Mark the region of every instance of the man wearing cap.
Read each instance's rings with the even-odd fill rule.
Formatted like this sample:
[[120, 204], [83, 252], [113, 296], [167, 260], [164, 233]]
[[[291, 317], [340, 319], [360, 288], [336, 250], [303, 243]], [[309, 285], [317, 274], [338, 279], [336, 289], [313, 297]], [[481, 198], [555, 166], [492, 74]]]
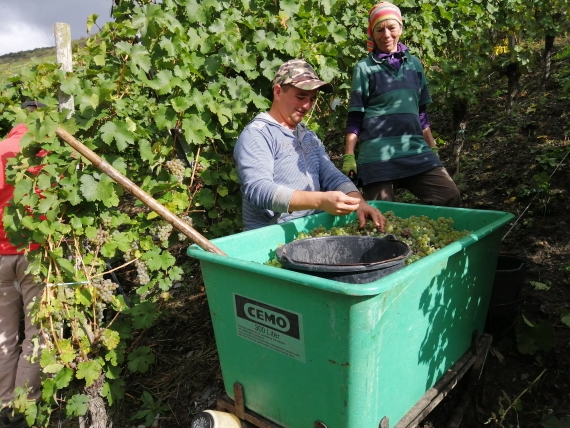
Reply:
[[[367, 200], [394, 200], [394, 194], [397, 188], [406, 188], [425, 204], [447, 206], [459, 206], [461, 201], [459, 191], [439, 159], [427, 112], [427, 104], [432, 102], [421, 62], [399, 41], [403, 28], [403, 22], [399, 7], [391, 3], [382, 2], [375, 5], [369, 12], [367, 35], [367, 48], [370, 54], [354, 66], [346, 131], [346, 142], [344, 160], [342, 169], [344, 173], [356, 172], [363, 185], [363, 192]], [[359, 146], [358, 162], [355, 157], [355, 149], [358, 142]]]
[[384, 229], [385, 219], [379, 211], [366, 203], [356, 187], [330, 160], [320, 139], [302, 123], [304, 116], [311, 110], [318, 91], [333, 92], [332, 85], [319, 79], [314, 69], [305, 60], [297, 59], [284, 63], [279, 69], [273, 82], [273, 102], [269, 112], [258, 114], [241, 133], [234, 150], [243, 196], [243, 218], [244, 230], [250, 230], [272, 224], [280, 223], [322, 211], [335, 215], [344, 215], [356, 211], [361, 227], [365, 226], [366, 218], [370, 218], [380, 229]]
[[[19, 144], [22, 137], [27, 131], [26, 124], [18, 124], [10, 131], [6, 139], [0, 141], [0, 315], [0, 426], [15, 428], [28, 427], [24, 415], [16, 413], [8, 406], [14, 398], [15, 387], [28, 388], [28, 399], [36, 399], [40, 398], [40, 367], [37, 355], [33, 363], [30, 359], [34, 349], [32, 338], [39, 335], [39, 329], [31, 320], [27, 308], [34, 299], [39, 299], [41, 289], [34, 283], [32, 275], [25, 273], [28, 265], [23, 251], [20, 251], [9, 242], [2, 222], [4, 207], [8, 205], [13, 196], [14, 188], [5, 182], [8, 158], [15, 157], [20, 150]], [[45, 107], [45, 104], [34, 101], [27, 101], [21, 107], [33, 112], [37, 107]], [[25, 335], [20, 351], [18, 334], [22, 315], [24, 315]]]

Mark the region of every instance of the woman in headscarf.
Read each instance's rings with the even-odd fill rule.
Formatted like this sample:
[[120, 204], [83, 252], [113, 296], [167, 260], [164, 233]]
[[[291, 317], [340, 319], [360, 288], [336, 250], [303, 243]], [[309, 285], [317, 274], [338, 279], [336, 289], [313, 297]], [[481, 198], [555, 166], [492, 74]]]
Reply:
[[[419, 58], [411, 54], [406, 46], [399, 42], [403, 29], [402, 16], [399, 7], [387, 2], [380, 2], [369, 11], [367, 35], [368, 56], [354, 66], [346, 131], [346, 143], [343, 167], [343, 173], [357, 172], [363, 186], [365, 200], [393, 200], [396, 188], [406, 188], [425, 204], [458, 207], [461, 202], [459, 191], [439, 159], [435, 142], [431, 132], [426, 106], [432, 102], [423, 68]], [[358, 163], [354, 154], [357, 143], [359, 143]]]

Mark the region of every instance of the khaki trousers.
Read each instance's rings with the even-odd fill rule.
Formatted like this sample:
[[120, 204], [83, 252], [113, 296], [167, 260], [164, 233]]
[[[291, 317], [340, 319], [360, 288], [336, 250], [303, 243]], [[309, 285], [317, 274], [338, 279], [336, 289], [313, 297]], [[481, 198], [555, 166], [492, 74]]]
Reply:
[[418, 198], [423, 204], [440, 206], [459, 207], [461, 204], [461, 198], [460, 193], [452, 178], [444, 167], [438, 167], [423, 173], [400, 179], [391, 181], [385, 181], [373, 183], [363, 186], [363, 197], [367, 200], [373, 200], [394, 201], [395, 193], [398, 188], [404, 188], [408, 190]]
[[[2, 408], [14, 398], [13, 394], [16, 387], [25, 387], [30, 388], [28, 398], [35, 399], [41, 397], [39, 355], [35, 356], [34, 363], [29, 362], [33, 352], [32, 338], [39, 333], [39, 329], [32, 323], [27, 310], [29, 304], [36, 298], [40, 299], [40, 288], [34, 284], [32, 276], [24, 273], [28, 265], [24, 255], [0, 255], [0, 397]], [[24, 313], [25, 324], [25, 336], [20, 350], [18, 337], [21, 318]]]

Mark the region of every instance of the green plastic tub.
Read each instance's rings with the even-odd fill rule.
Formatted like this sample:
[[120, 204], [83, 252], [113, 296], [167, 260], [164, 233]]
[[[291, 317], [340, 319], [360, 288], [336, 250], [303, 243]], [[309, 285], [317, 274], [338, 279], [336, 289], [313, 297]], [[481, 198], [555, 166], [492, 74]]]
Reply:
[[437, 207], [383, 202], [373, 202], [382, 211], [391, 210], [400, 217], [425, 215], [431, 218], [453, 218], [456, 229], [473, 231], [470, 235], [400, 270], [368, 284], [349, 284], [264, 265], [272, 256], [278, 245], [290, 242], [300, 231], [308, 231], [320, 225], [327, 227], [343, 225], [355, 216], [335, 217], [325, 213], [213, 240], [229, 257], [206, 252], [194, 245], [187, 250], [189, 255], [200, 259], [226, 391], [231, 398], [235, 381], [243, 385], [246, 408], [287, 428], [310, 428], [319, 420], [331, 428], [376, 428], [385, 416], [393, 427], [470, 347], [474, 329], [481, 333], [484, 327], [503, 228], [514, 216], [504, 212]]

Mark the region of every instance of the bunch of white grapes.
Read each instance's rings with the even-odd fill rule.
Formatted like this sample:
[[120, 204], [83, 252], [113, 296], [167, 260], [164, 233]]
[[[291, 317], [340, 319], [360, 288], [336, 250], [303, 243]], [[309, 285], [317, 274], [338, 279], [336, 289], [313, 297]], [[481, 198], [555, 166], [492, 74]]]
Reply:
[[104, 328], [97, 328], [94, 332], [94, 343], [96, 347], [100, 348], [104, 343], [105, 337], [105, 333], [106, 329]]
[[91, 243], [97, 247], [99, 247], [110, 241], [111, 237], [111, 234], [110, 234], [108, 229], [100, 229], [97, 234], [93, 237], [89, 239], [90, 243]]
[[170, 235], [173, 229], [173, 227], [170, 223], [162, 222], [155, 226], [152, 230], [152, 234], [161, 242], [169, 241], [168, 240]]
[[113, 234], [120, 233], [116, 230], [111, 233], [111, 229], [112, 217], [105, 217], [101, 219], [101, 227], [96, 236], [89, 238], [88, 243], [93, 245], [99, 247], [111, 241]]
[[[384, 237], [388, 235], [395, 235], [396, 239], [404, 242], [409, 245], [412, 250], [412, 255], [407, 259], [406, 265], [416, 261], [462, 238], [472, 232], [466, 230], [460, 231], [453, 228], [453, 219], [441, 217], [437, 219], [431, 219], [424, 215], [420, 216], [411, 216], [407, 218], [402, 218], [395, 215], [393, 211], [389, 211], [383, 214], [386, 218], [385, 233], [381, 232], [373, 222], [368, 221], [365, 227], [361, 229], [357, 220], [340, 227], [333, 227], [329, 229], [320, 226], [308, 232], [300, 232], [295, 240], [305, 239], [313, 237], [346, 235]], [[265, 263], [272, 266], [280, 267], [279, 263], [275, 258]]]
[[91, 282], [94, 287], [97, 291], [97, 294], [103, 302], [110, 302], [115, 291], [118, 287], [118, 285], [110, 280], [106, 279], [97, 278], [91, 281]]
[[101, 223], [102, 221], [102, 227], [105, 229], [109, 229], [111, 228], [111, 224], [112, 220], [110, 217], [104, 217], [106, 218], [102, 218]]
[[144, 262], [139, 259], [134, 262], [134, 263], [137, 273], [137, 281], [140, 285], [144, 285], [149, 283], [150, 282], [150, 278], [148, 272], [148, 268], [145, 262]]
[[165, 165], [172, 175], [176, 177], [179, 182], [181, 182], [184, 180], [185, 172], [185, 167], [184, 162], [177, 158], [170, 160], [166, 161]]
[[192, 164], [193, 169], [195, 166], [195, 170], [198, 174], [206, 169], [204, 165], [203, 164], [199, 162], [197, 163], [194, 161]]
[[[191, 218], [189, 216], [185, 215], [181, 215], [180, 218], [182, 220], [190, 226], [192, 227], [193, 226], [193, 222]], [[181, 242], [183, 242], [187, 240], [188, 238], [185, 234], [181, 233], [178, 233], [178, 240]]]
[[124, 252], [124, 258], [127, 263], [135, 258], [134, 254], [139, 248], [139, 247], [137, 243], [138, 242], [132, 241], [130, 245], [130, 249]]
[[93, 315], [97, 317], [97, 321], [99, 324], [103, 323], [104, 319], [104, 311], [106, 307], [105, 303], [101, 301], [97, 301], [95, 305], [96, 309], [95, 307], [96, 313]]
[[[138, 259], [134, 263], [137, 274], [137, 281], [140, 285], [144, 285], [151, 281], [148, 272], [148, 268], [145, 262]], [[133, 241], [131, 244], [131, 249], [125, 252], [124, 253], [124, 258], [126, 262], [132, 261], [135, 257], [134, 253], [140, 248], [137, 243]]]

